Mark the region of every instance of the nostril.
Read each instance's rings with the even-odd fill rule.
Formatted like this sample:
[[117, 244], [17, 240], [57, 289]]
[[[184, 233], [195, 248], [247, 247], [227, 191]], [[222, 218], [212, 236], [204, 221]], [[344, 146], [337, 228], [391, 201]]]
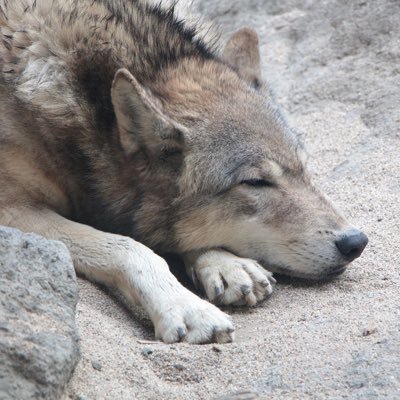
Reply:
[[346, 232], [337, 240], [335, 242], [336, 245], [341, 254], [349, 261], [353, 260], [361, 255], [368, 242], [367, 236], [362, 232], [358, 230], [351, 230]]

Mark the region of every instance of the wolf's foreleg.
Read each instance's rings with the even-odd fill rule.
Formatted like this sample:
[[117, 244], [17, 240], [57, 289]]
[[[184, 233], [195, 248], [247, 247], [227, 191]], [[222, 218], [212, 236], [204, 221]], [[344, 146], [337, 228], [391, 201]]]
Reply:
[[232, 342], [233, 327], [229, 317], [214, 306], [199, 298], [181, 285], [169, 270], [165, 261], [145, 246], [128, 237], [102, 232], [88, 226], [73, 222], [47, 209], [38, 210], [20, 208], [3, 210], [0, 214], [0, 224], [11, 226], [27, 232], [33, 232], [48, 238], [62, 241], [69, 249], [77, 272], [96, 282], [119, 289], [127, 299], [143, 306], [150, 316], [154, 324], [156, 337], [168, 343], [184, 340], [191, 343], [218, 342]]
[[195, 284], [199, 283], [204, 290], [209, 300], [219, 304], [230, 305], [247, 305], [252, 306], [256, 304], [272, 293], [275, 280], [270, 272], [266, 270], [255, 261], [250, 259], [238, 257], [227, 251], [220, 249], [211, 249], [213, 250], [199, 251], [187, 253], [183, 257], [188, 275], [191, 277]]

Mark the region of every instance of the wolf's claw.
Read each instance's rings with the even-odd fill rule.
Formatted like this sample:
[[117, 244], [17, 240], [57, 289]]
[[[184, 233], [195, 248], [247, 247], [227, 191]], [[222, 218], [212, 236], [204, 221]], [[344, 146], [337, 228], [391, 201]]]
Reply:
[[239, 306], [246, 305], [253, 306], [271, 294], [273, 290], [273, 286], [276, 282], [271, 273], [259, 265], [256, 261], [238, 257], [228, 252], [221, 250], [211, 250], [204, 253], [198, 257], [193, 268], [196, 273], [196, 280], [200, 282], [209, 300], [217, 304], [232, 305]]
[[233, 342], [233, 325], [229, 316], [211, 304], [199, 298], [189, 291], [186, 291], [175, 298], [170, 300], [166, 306], [166, 310], [153, 320], [155, 327], [155, 331], [156, 339], [160, 339], [167, 343], [183, 341], [197, 344], [214, 342], [221, 343]]

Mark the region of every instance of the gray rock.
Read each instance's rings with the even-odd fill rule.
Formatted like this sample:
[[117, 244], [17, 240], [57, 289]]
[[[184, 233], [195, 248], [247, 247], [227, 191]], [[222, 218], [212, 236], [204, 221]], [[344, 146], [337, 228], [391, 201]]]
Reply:
[[141, 352], [143, 356], [147, 357], [147, 358], [154, 352], [153, 348], [149, 347], [144, 347]]
[[186, 369], [186, 367], [184, 365], [180, 364], [174, 364], [174, 369], [175, 367], [178, 371], [182, 371]]
[[96, 370], [101, 371], [102, 369], [102, 364], [98, 361], [92, 361], [91, 363], [93, 368]]
[[26, 234], [14, 229], [0, 227], [0, 396], [0, 400], [53, 399], [60, 399], [64, 386], [68, 381], [79, 358], [78, 335], [75, 324], [75, 310], [78, 294], [75, 274], [69, 252], [61, 242], [51, 241], [32, 234]]
[[232, 393], [225, 396], [219, 397], [216, 399], [214, 400], [254, 400], [259, 398], [258, 394], [254, 392], [250, 391], [242, 391], [240, 392]]

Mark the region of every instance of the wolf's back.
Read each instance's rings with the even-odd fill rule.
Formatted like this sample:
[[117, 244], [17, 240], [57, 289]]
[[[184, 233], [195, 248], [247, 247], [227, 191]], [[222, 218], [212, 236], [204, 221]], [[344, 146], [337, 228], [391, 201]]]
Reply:
[[102, 64], [107, 63], [113, 68], [123, 66], [129, 68], [140, 81], [151, 81], [160, 70], [187, 57], [213, 58], [213, 53], [204, 42], [196, 38], [196, 29], [188, 28], [175, 17], [173, 7], [167, 9], [140, 1], [108, 0], [12, 0], [0, 0], [0, 25], [1, 29], [0, 60], [2, 71], [9, 78], [18, 73], [24, 68], [28, 59], [34, 57], [57, 57], [67, 63], [82, 59], [100, 68]]
[[173, 8], [166, 9], [140, 1], [110, 0], [0, 0], [0, 80], [22, 104], [24, 108], [33, 111], [34, 117], [58, 127], [76, 131], [89, 130], [95, 127], [98, 132], [110, 132], [114, 121], [110, 92], [114, 75], [119, 68], [127, 68], [139, 82], [151, 89], [152, 85], [169, 66], [178, 65], [183, 59], [194, 58], [200, 60], [215, 58], [213, 52], [203, 41], [197, 39], [195, 30], [187, 27], [175, 17]]

